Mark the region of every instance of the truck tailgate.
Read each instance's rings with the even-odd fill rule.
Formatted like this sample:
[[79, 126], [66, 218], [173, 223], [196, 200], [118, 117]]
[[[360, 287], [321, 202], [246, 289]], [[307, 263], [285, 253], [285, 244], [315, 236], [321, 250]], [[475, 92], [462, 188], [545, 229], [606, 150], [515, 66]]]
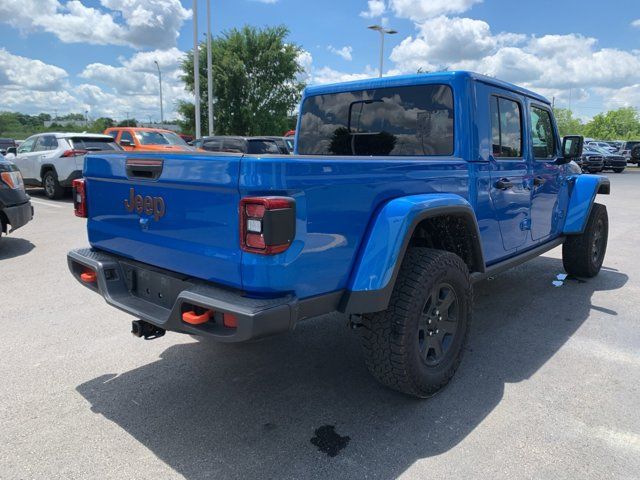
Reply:
[[241, 288], [238, 206], [239, 202], [238, 180], [241, 155], [227, 154], [203, 154], [190, 152], [173, 154], [97, 154], [87, 156], [84, 169], [87, 193], [89, 242], [93, 247], [124, 256], [138, 261], [198, 278]]

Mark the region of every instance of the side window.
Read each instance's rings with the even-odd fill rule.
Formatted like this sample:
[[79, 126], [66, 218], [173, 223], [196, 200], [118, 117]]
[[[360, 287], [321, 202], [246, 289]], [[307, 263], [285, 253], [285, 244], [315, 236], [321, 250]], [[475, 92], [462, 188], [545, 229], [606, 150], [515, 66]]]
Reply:
[[33, 151], [38, 152], [47, 150], [46, 145], [46, 137], [44, 136], [39, 136], [36, 141], [35, 144]]
[[533, 151], [535, 159], [553, 159], [556, 155], [556, 150], [555, 139], [551, 115], [549, 111], [538, 107], [532, 106], [530, 116], [531, 122]]
[[219, 140], [209, 140], [204, 142], [201, 146], [204, 150], [218, 152], [222, 150], [222, 142]]
[[33, 148], [35, 142], [38, 137], [32, 137], [24, 141], [20, 146], [17, 151], [18, 154], [27, 153], [31, 152]]
[[518, 158], [522, 157], [522, 119], [520, 103], [505, 98], [492, 96], [490, 102], [492, 137], [492, 149], [494, 157], [499, 158]]
[[134, 145], [135, 143], [133, 137], [130, 132], [126, 131], [122, 131], [120, 139], [120, 142], [125, 141], [129, 141], [131, 145]]
[[46, 150], [54, 150], [58, 148], [58, 142], [54, 135], [46, 135], [43, 142]]
[[108, 133], [106, 133], [112, 137], [112, 138], [116, 139], [117, 137], [118, 131], [116, 130], [111, 130], [113, 131], [108, 131]]
[[238, 153], [246, 153], [247, 148], [244, 140], [240, 139], [225, 139], [223, 143], [223, 150], [221, 150], [225, 152]]

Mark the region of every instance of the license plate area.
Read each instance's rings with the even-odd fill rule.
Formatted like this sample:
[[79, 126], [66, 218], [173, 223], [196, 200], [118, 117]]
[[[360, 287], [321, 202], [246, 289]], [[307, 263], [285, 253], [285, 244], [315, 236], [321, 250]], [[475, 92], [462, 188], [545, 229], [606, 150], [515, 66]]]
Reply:
[[129, 292], [136, 297], [167, 309], [171, 309], [180, 293], [191, 286], [192, 284], [180, 278], [159, 271], [143, 268], [137, 265], [122, 262], [121, 264]]

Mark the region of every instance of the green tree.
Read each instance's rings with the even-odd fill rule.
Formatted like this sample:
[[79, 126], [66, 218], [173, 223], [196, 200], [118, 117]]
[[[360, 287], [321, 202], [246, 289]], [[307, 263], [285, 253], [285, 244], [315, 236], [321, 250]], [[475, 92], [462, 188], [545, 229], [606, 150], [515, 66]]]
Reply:
[[583, 123], [578, 119], [573, 117], [573, 113], [571, 110], [562, 108], [554, 108], [554, 113], [560, 136], [571, 135], [581, 135], [584, 128]]
[[[302, 48], [285, 40], [290, 32], [284, 26], [261, 28], [246, 26], [241, 29], [233, 29], [212, 40], [213, 75], [215, 103], [214, 114], [215, 130], [217, 134], [232, 135], [262, 135], [266, 134], [281, 135], [289, 127], [289, 118], [298, 102], [304, 84], [298, 80], [298, 75], [303, 70], [296, 60]], [[208, 131], [206, 41], [200, 44], [199, 54], [200, 68], [201, 122], [203, 132]], [[185, 131], [194, 132], [194, 105], [189, 102], [179, 102], [178, 110], [185, 120], [182, 125]], [[194, 93], [193, 62], [193, 50], [187, 54], [182, 66], [183, 76], [187, 91]]]
[[137, 125], [137, 120], [134, 118], [130, 118], [132, 119], [125, 119], [117, 123], [117, 126], [120, 127], [136, 127]]
[[102, 133], [106, 129], [114, 126], [115, 124], [114, 120], [110, 118], [106, 117], [100, 117], [93, 122], [91, 126], [91, 131], [98, 133]]
[[637, 110], [631, 107], [627, 107], [598, 114], [589, 122], [585, 125], [584, 132], [585, 136], [594, 138], [607, 140], [626, 139], [633, 139], [640, 138], [640, 117]]

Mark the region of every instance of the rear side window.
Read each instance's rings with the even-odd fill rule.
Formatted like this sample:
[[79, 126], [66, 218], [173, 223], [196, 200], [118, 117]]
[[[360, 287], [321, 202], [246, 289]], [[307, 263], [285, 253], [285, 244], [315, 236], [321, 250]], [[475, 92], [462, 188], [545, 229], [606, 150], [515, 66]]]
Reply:
[[94, 151], [98, 151], [121, 150], [121, 149], [115, 142], [112, 138], [104, 138], [78, 137], [70, 138], [70, 142], [74, 149], [81, 150]]
[[454, 150], [454, 114], [452, 90], [448, 85], [434, 85], [398, 87], [320, 95], [306, 98], [301, 109], [301, 126], [298, 138], [298, 153], [310, 155], [336, 155], [399, 156], [452, 155]]
[[275, 141], [261, 140], [248, 140], [248, 154], [277, 154], [281, 153]]
[[219, 140], [208, 140], [203, 142], [201, 146], [204, 150], [209, 151], [218, 152], [222, 150], [222, 142]]
[[244, 140], [240, 139], [226, 138], [223, 142], [223, 151], [233, 153], [246, 153], [246, 149], [247, 147]]
[[493, 96], [490, 101], [492, 136], [492, 148], [493, 156], [497, 158], [517, 158], [522, 157], [522, 118], [520, 105], [518, 102], [505, 98]]
[[531, 123], [534, 159], [550, 159], [555, 157], [556, 153], [555, 139], [551, 115], [549, 111], [538, 107], [532, 106], [530, 115]]
[[38, 138], [35, 145], [34, 151], [46, 151], [55, 150], [58, 146], [58, 141], [54, 136], [50, 135], [43, 135]]

